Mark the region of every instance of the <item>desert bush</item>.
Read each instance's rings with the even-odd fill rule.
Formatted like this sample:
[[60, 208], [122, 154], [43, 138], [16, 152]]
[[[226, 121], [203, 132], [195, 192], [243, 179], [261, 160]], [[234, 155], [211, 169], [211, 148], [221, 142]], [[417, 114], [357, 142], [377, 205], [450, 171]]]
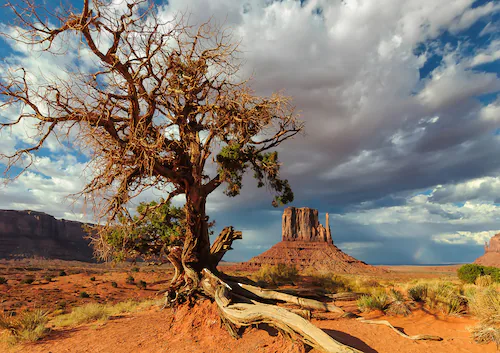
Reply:
[[128, 276], [126, 280], [126, 284], [134, 284], [135, 282], [135, 281], [134, 277], [130, 275], [131, 276]]
[[388, 307], [390, 303], [389, 297], [386, 293], [382, 292], [377, 294], [365, 295], [361, 296], [357, 301], [357, 305], [360, 311], [365, 312], [374, 310], [378, 310], [385, 311]]
[[93, 275], [91, 278], [90, 276], [90, 281], [95, 281], [96, 279]]
[[134, 272], [139, 272], [139, 268], [137, 267], [132, 267], [131, 271]]
[[297, 280], [298, 276], [298, 272], [297, 268], [293, 265], [282, 264], [274, 265], [270, 265], [264, 264], [254, 275], [255, 280], [264, 282], [275, 285], [282, 284], [292, 283]]
[[147, 282], [146, 282], [142, 280], [141, 280], [137, 283], [137, 287], [141, 289], [146, 289], [147, 287]]
[[90, 296], [87, 292], [83, 291], [82, 290], [79, 294], [79, 297], [82, 298], [90, 298]]
[[483, 324], [479, 324], [469, 329], [471, 333], [472, 338], [476, 343], [481, 344], [487, 344], [491, 342], [495, 343], [497, 347], [497, 351], [500, 347], [500, 327], [497, 327]]
[[8, 341], [12, 343], [29, 342], [33, 342], [38, 340], [47, 334], [49, 330], [45, 327], [48, 321], [47, 312], [40, 310], [35, 310], [33, 311], [26, 311], [17, 316], [2, 314], [0, 314], [0, 328], [7, 330], [9, 335]]
[[0, 277], [0, 284], [6, 284], [7, 283], [7, 279], [4, 277]]
[[49, 275], [45, 275], [47, 276], [44, 276], [44, 280], [49, 281], [47, 282], [51, 282], [53, 279], [53, 277]]
[[423, 302], [427, 296], [427, 292], [428, 288], [427, 285], [423, 284], [418, 284], [408, 288], [407, 291], [408, 297], [412, 300], [416, 302]]
[[387, 313], [391, 315], [398, 315], [407, 316], [411, 314], [411, 307], [406, 301], [404, 296], [401, 292], [391, 288], [389, 295], [390, 303], [387, 309]]
[[34, 281], [35, 280], [33, 276], [26, 276], [26, 277], [22, 279], [20, 283], [23, 284], [32, 284]]
[[58, 275], [61, 277], [63, 276], [67, 276], [67, 273], [63, 270], [61, 270]]
[[113, 281], [112, 280], [111, 285], [113, 288], [117, 288], [118, 286], [117, 282]]
[[495, 342], [497, 345], [497, 349], [500, 345], [500, 292], [493, 286], [488, 286], [490, 287], [478, 288], [476, 291], [468, 293], [467, 297], [468, 301], [469, 312], [480, 320], [479, 324], [471, 328], [471, 335], [475, 342], [480, 343], [484, 343]]
[[459, 315], [465, 313], [467, 306], [467, 300], [461, 295], [459, 287], [449, 282], [438, 282], [428, 286], [427, 293], [427, 297], [424, 299], [429, 308], [440, 310], [449, 315]]
[[495, 267], [491, 267], [474, 264], [467, 264], [462, 266], [457, 270], [457, 274], [460, 280], [466, 283], [474, 283], [478, 277], [486, 275], [490, 276], [493, 282], [500, 282], [500, 269]]

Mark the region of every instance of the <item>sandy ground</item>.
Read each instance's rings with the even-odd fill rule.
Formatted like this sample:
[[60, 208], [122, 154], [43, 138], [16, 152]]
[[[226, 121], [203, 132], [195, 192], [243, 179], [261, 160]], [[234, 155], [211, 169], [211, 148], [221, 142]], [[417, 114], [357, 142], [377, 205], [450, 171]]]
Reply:
[[[72, 328], [53, 329], [49, 336], [39, 342], [13, 348], [0, 344], [0, 352], [64, 353], [69, 352], [123, 353], [128, 352], [151, 353], [159, 352], [178, 353], [245, 353], [249, 352], [264, 353], [300, 353], [305, 352], [302, 346], [284, 338], [273, 329], [266, 326], [246, 329], [239, 340], [233, 340], [222, 326], [215, 306], [207, 300], [190, 309], [182, 307], [176, 311], [155, 309], [113, 318], [105, 323], [95, 323]], [[2, 268], [0, 263], [0, 276], [8, 275], [8, 284], [0, 286], [0, 310], [20, 310], [24, 307], [53, 307], [56, 301], [65, 301], [69, 307], [90, 301], [105, 302], [154, 297], [157, 289], [165, 287], [165, 279], [169, 274], [169, 270], [157, 270], [150, 272], [148, 268], [132, 273], [130, 269], [66, 268], [72, 274], [62, 277], [56, 277], [53, 282], [40, 281], [30, 285], [18, 283], [26, 274], [6, 267]], [[362, 323], [353, 319], [343, 319], [334, 314], [316, 313], [311, 321], [341, 342], [368, 353], [378, 352], [453, 353], [461, 352], [480, 353], [498, 352], [494, 344], [479, 345], [471, 341], [467, 327], [473, 326], [477, 321], [467, 317], [449, 317], [417, 308], [409, 317], [391, 317], [375, 312], [365, 315], [368, 319], [386, 319], [409, 335], [424, 334], [438, 335], [444, 338], [442, 342], [412, 341], [398, 335], [387, 327]], [[388, 267], [392, 272], [384, 280], [403, 278], [454, 278], [456, 267], [445, 268], [440, 266], [427, 268], [419, 267]], [[125, 278], [131, 274], [138, 280], [148, 281], [149, 289], [140, 291], [136, 286], [125, 284]], [[87, 291], [92, 296], [86, 299], [78, 298], [81, 290]], [[353, 303], [344, 303], [343, 307], [348, 310], [353, 308]], [[38, 270], [35, 277], [43, 278], [43, 270]], [[112, 280], [118, 283], [118, 288], [111, 287]], [[89, 281], [89, 276], [95, 276], [97, 281]]]

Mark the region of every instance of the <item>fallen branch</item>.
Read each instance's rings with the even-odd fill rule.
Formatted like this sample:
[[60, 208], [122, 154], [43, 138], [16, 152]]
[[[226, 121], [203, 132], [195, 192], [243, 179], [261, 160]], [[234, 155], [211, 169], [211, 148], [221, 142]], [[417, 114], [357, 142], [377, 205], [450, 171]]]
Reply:
[[410, 336], [401, 331], [397, 329], [389, 322], [385, 320], [369, 320], [362, 318], [358, 318], [355, 320], [365, 323], [369, 324], [382, 325], [386, 326], [390, 328], [398, 334], [403, 337], [406, 338], [413, 340], [421, 340], [442, 341], [443, 339], [444, 338], [438, 336], [430, 335], [418, 335]]

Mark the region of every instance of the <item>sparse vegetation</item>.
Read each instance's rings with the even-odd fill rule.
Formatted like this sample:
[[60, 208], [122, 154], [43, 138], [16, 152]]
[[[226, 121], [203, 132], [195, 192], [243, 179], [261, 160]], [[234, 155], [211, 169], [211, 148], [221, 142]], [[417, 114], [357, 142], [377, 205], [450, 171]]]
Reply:
[[406, 301], [404, 296], [401, 292], [391, 288], [389, 295], [390, 301], [391, 301], [386, 311], [390, 315], [398, 315], [407, 316], [411, 314], [411, 307]]
[[147, 282], [143, 280], [141, 280], [136, 284], [139, 289], [146, 289], [147, 287]]
[[117, 288], [118, 286], [117, 282], [113, 281], [112, 280], [111, 285], [113, 288]]
[[32, 284], [34, 281], [35, 280], [33, 276], [27, 276], [23, 278], [20, 283], [23, 284]]
[[255, 280], [258, 281], [268, 283], [273, 285], [294, 283], [298, 279], [299, 275], [298, 270], [295, 266], [286, 264], [270, 265], [264, 264], [254, 275]]
[[418, 284], [408, 288], [407, 291], [408, 297], [412, 300], [416, 302], [423, 302], [427, 296], [427, 285], [423, 284]]
[[353, 291], [352, 285], [348, 279], [344, 277], [331, 273], [316, 274], [312, 270], [308, 270], [303, 273], [311, 277], [313, 285], [318, 286], [332, 293], [349, 292]]
[[135, 282], [135, 280], [133, 276], [129, 275], [126, 280], [126, 284], [134, 284]]
[[388, 307], [390, 303], [389, 297], [384, 291], [379, 293], [375, 293], [370, 295], [363, 295], [357, 300], [357, 304], [360, 311], [366, 312], [374, 310], [378, 310], [385, 311]]
[[0, 277], [0, 284], [6, 284], [7, 283], [7, 279], [4, 277]]
[[35, 310], [33, 311], [26, 311], [16, 316], [12, 315], [0, 314], [0, 328], [7, 330], [9, 335], [8, 342], [12, 344], [26, 342], [33, 342], [38, 340], [45, 336], [49, 331], [46, 326], [48, 321], [47, 312], [42, 310]]
[[91, 278], [90, 276], [90, 281], [95, 281], [96, 279], [93, 275]]
[[476, 343], [487, 343], [492, 342], [496, 343], [497, 347], [500, 347], [500, 294], [497, 288], [490, 286], [489, 287], [479, 288], [474, 292], [468, 295], [468, 301], [469, 311], [480, 320], [479, 324], [471, 328], [472, 337]]
[[132, 267], [131, 271], [134, 272], [139, 272], [139, 268], [137, 267]]
[[83, 291], [82, 290], [79, 294], [79, 297], [82, 298], [90, 298], [90, 296], [87, 292]]
[[66, 276], [67, 276], [67, 273], [63, 270], [61, 270], [58, 275], [61, 277]]

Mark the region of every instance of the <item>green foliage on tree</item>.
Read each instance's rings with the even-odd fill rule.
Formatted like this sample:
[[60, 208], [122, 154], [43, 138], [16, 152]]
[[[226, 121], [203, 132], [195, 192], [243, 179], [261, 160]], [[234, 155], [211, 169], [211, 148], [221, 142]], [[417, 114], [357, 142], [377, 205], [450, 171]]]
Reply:
[[500, 268], [485, 266], [474, 264], [467, 264], [462, 266], [457, 270], [457, 274], [460, 280], [467, 283], [474, 283], [479, 276], [483, 276], [487, 275], [491, 276], [492, 280], [495, 282], [500, 282]]
[[182, 244], [185, 234], [185, 213], [183, 209], [178, 207], [173, 206], [170, 202], [163, 203], [164, 199], [158, 202], [154, 201], [148, 203], [142, 202], [136, 209], [137, 214], [130, 218], [120, 214], [116, 223], [110, 227], [100, 229], [99, 226], [92, 228], [98, 232], [106, 250], [108, 259], [116, 261], [123, 261], [127, 259], [136, 259], [141, 258], [147, 260], [152, 259], [161, 260], [168, 252], [168, 247], [172, 245]]

